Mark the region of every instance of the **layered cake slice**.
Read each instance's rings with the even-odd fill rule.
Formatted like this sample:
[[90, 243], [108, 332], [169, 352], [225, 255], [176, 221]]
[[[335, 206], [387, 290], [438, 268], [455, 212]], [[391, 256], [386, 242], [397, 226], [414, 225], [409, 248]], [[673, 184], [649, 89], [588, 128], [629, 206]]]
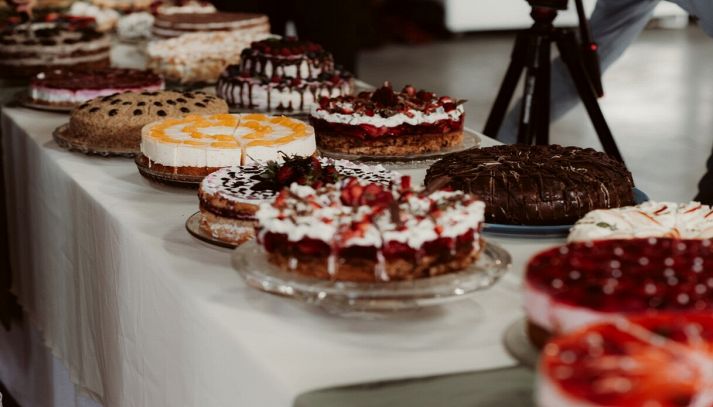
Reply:
[[530, 338], [540, 347], [549, 336], [569, 332], [591, 323], [609, 321], [624, 315], [637, 315], [652, 312], [702, 310], [713, 310], [713, 248], [710, 240], [649, 239], [611, 240], [570, 244], [544, 251], [529, 261], [525, 278], [524, 291], [525, 310], [528, 320]]
[[289, 155], [310, 156], [316, 151], [313, 129], [304, 122], [282, 116], [269, 116], [257, 114], [238, 115], [234, 114], [220, 114], [218, 115], [191, 115], [181, 118], [161, 120], [145, 126], [142, 131], [141, 162], [155, 171], [171, 174], [205, 176], [223, 167], [234, 166], [259, 161], [281, 160], [284, 154]]
[[342, 160], [333, 160], [311, 156], [305, 157], [288, 157], [283, 155], [281, 164], [276, 161], [223, 168], [209, 175], [203, 179], [198, 193], [200, 201], [201, 227], [205, 232], [221, 240], [239, 244], [254, 237], [254, 229], [257, 224], [255, 216], [259, 204], [272, 200], [281, 189], [295, 183], [316, 188], [325, 185], [332, 184], [345, 177], [353, 177], [387, 186], [396, 175], [380, 166], [370, 166]]
[[271, 262], [287, 271], [328, 280], [375, 282], [418, 279], [462, 270], [475, 262], [481, 250], [480, 229], [483, 218], [483, 203], [471, 196], [460, 192], [437, 191], [432, 193], [411, 188], [409, 177], [402, 177], [389, 187], [352, 178], [318, 188], [296, 184], [282, 190], [272, 203], [261, 204], [256, 216], [258, 220], [257, 239]]
[[521, 225], [561, 225], [572, 224], [591, 210], [620, 207], [634, 204], [632, 175], [623, 164], [596, 150], [554, 145], [502, 145], [493, 147], [475, 148], [450, 154], [433, 164], [427, 171], [425, 184], [444, 183], [452, 188], [465, 191], [481, 197], [486, 203], [486, 220], [493, 223]]
[[698, 202], [682, 203], [648, 201], [640, 205], [604, 210], [596, 210], [588, 213], [574, 225], [568, 237], [568, 241], [583, 241], [613, 239], [625, 239], [649, 237], [663, 237], [687, 239], [706, 239], [713, 238], [713, 208]]
[[539, 366], [536, 390], [536, 398], [538, 407], [655, 407], [700, 407], [713, 405], [713, 314], [695, 313], [664, 313], [621, 319], [588, 327], [558, 338], [545, 347]]
[[6, 26], [0, 30], [0, 77], [30, 77], [42, 71], [63, 68], [94, 69], [110, 66], [110, 39], [107, 35], [96, 30], [93, 18], [77, 18], [66, 17], [52, 22], [38, 22], [27, 24]]
[[117, 149], [127, 150], [138, 152], [141, 140], [142, 128], [151, 122], [172, 117], [179, 117], [190, 114], [208, 114], [227, 113], [228, 108], [224, 101], [201, 92], [147, 91], [142, 93], [132, 92], [119, 93], [93, 99], [74, 109], [71, 114], [68, 129], [69, 136], [78, 143], [83, 143], [94, 150]]
[[353, 79], [350, 73], [335, 69], [332, 54], [326, 51], [319, 45], [311, 42], [298, 40], [292, 36], [284, 39], [276, 38], [255, 42], [241, 52], [240, 65], [231, 65], [222, 73], [217, 85], [217, 94], [228, 101], [229, 105], [244, 109], [252, 109], [294, 112], [307, 112], [323, 97], [335, 97], [351, 94], [353, 90]]
[[151, 72], [133, 69], [105, 68], [89, 71], [83, 71], [64, 69], [57, 69], [39, 73], [30, 81], [30, 97], [33, 103], [53, 106], [74, 107], [95, 98], [107, 96], [128, 91], [140, 92], [145, 91], [155, 91], [162, 90], [164, 86], [163, 78]]
[[463, 139], [464, 114], [463, 101], [455, 100], [447, 96], [439, 97], [433, 93], [407, 86], [400, 92], [395, 92], [387, 81], [383, 86], [372, 92], [362, 92], [355, 96], [345, 96], [321, 99], [318, 106], [311, 111], [310, 122], [316, 128], [318, 148], [332, 152], [381, 156], [393, 156], [440, 151], [446, 148], [459, 145]]

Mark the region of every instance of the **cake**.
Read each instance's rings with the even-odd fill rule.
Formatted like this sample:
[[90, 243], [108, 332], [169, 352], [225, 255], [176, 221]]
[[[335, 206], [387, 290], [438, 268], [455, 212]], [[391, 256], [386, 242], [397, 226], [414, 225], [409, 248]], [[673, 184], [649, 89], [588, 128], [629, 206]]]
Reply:
[[261, 204], [256, 216], [258, 220], [257, 239], [269, 261], [283, 270], [319, 279], [345, 281], [378, 282], [419, 279], [459, 271], [474, 263], [481, 251], [480, 228], [483, 217], [483, 203], [462, 192], [437, 191], [432, 193], [411, 188], [409, 177], [403, 177], [389, 187], [352, 178], [343, 179], [336, 183], [316, 188], [295, 183], [281, 191], [273, 202]]
[[654, 202], [650, 201], [639, 205], [605, 210], [596, 210], [588, 213], [574, 225], [569, 234], [568, 241], [582, 241], [612, 239], [625, 239], [649, 237], [665, 237], [687, 239], [708, 239], [713, 238], [713, 208], [698, 202], [683, 203], [663, 202]]
[[154, 20], [153, 35], [159, 38], [173, 38], [188, 33], [216, 31], [231, 31], [244, 34], [270, 34], [270, 27], [268, 17], [262, 14], [217, 12], [215, 13], [179, 13], [171, 14], [159, 13]]
[[127, 42], [135, 42], [145, 40], [151, 38], [151, 30], [153, 25], [154, 17], [151, 13], [145, 12], [136, 12], [124, 16], [120, 18], [117, 24], [117, 34], [120, 40]]
[[124, 12], [139, 11], [148, 10], [151, 5], [152, 0], [92, 0], [92, 3], [100, 7], [104, 8], [108, 8], [118, 10]]
[[427, 171], [424, 183], [446, 182], [450, 187], [468, 192], [480, 197], [486, 204], [486, 221], [494, 223], [520, 225], [559, 225], [572, 224], [591, 210], [634, 205], [633, 181], [630, 173], [623, 164], [596, 150], [558, 146], [502, 145], [485, 148], [475, 148], [450, 154], [433, 164]]
[[343, 178], [354, 177], [370, 182], [388, 185], [396, 175], [382, 167], [358, 164], [343, 160], [334, 160], [312, 156], [304, 157], [291, 157], [283, 156], [283, 162], [254, 163], [242, 166], [226, 167], [212, 173], [203, 179], [198, 193], [200, 201], [201, 220], [200, 227], [207, 233], [218, 239], [238, 244], [254, 237], [254, 229], [257, 224], [255, 216], [259, 204], [271, 201], [281, 189], [295, 182], [302, 185], [309, 185], [314, 188], [334, 183]]
[[227, 105], [221, 99], [199, 92], [155, 91], [157, 92], [125, 92], [93, 99], [81, 105], [72, 111], [68, 128], [68, 133], [73, 140], [84, 143], [96, 150], [115, 149], [138, 151], [141, 140], [141, 130], [144, 126], [157, 120], [193, 114], [208, 114], [227, 113]]
[[30, 77], [42, 71], [60, 68], [95, 69], [110, 66], [110, 38], [92, 27], [93, 19], [75, 18], [64, 18], [53, 22], [42, 22], [3, 27], [0, 31], [0, 76], [7, 77]]
[[462, 101], [445, 96], [439, 97], [433, 93], [407, 86], [400, 92], [395, 92], [387, 81], [383, 86], [372, 92], [362, 92], [355, 96], [344, 96], [332, 98], [322, 98], [310, 114], [310, 121], [316, 131], [318, 148], [332, 152], [384, 156], [404, 155], [439, 151], [461, 144], [463, 138], [464, 112]]
[[213, 32], [185, 34], [179, 37], [164, 40], [150, 41], [147, 47], [148, 67], [168, 80], [183, 83], [215, 83], [225, 68], [231, 64], [239, 63], [241, 51], [251, 43], [269, 37], [269, 34], [259, 33], [246, 33], [230, 31], [226, 32]]
[[607, 240], [570, 244], [545, 251], [532, 258], [527, 267], [524, 288], [524, 304], [529, 326], [530, 339], [539, 346], [550, 336], [569, 332], [587, 324], [612, 320], [623, 315], [634, 315], [661, 311], [713, 310], [713, 251], [710, 240], [649, 239]]
[[80, 1], [76, 1], [72, 5], [67, 14], [72, 16], [83, 17], [89, 17], [95, 20], [98, 30], [104, 32], [112, 31], [116, 26], [121, 15], [116, 10], [108, 8], [101, 8], [92, 4]]
[[254, 162], [279, 160], [285, 155], [309, 156], [316, 152], [313, 128], [303, 122], [283, 116], [269, 116], [257, 114], [240, 115], [234, 114], [219, 114], [217, 115], [190, 115], [182, 118], [161, 120], [144, 127], [142, 131], [141, 149], [143, 164], [155, 171], [176, 175], [206, 176], [222, 167], [234, 166]]
[[256, 109], [268, 111], [309, 112], [322, 97], [335, 97], [351, 94], [353, 90], [353, 79], [351, 73], [335, 70], [333, 56], [319, 45], [311, 42], [298, 40], [292, 36], [284, 39], [274, 38], [252, 43], [250, 47], [242, 51], [239, 65], [230, 65], [220, 76], [217, 86], [217, 94], [233, 106], [243, 109]]
[[546, 346], [539, 364], [536, 385], [536, 402], [539, 407], [631, 407], [635, 406], [648, 407], [713, 406], [713, 379], [710, 374], [713, 363], [713, 316], [709, 313], [663, 313], [618, 320], [590, 326], [558, 338]]
[[103, 68], [98, 70], [88, 71], [81, 71], [66, 69], [57, 69], [39, 73], [30, 81], [30, 98], [33, 103], [52, 106], [74, 107], [95, 98], [106, 96], [127, 91], [134, 91], [138, 92], [162, 90], [164, 85], [161, 77], [148, 71], [117, 68]]

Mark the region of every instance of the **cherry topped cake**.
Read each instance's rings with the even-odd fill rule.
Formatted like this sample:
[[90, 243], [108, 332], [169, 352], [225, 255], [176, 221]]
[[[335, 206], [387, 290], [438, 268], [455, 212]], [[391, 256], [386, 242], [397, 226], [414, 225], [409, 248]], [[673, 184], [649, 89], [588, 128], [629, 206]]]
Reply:
[[254, 229], [257, 224], [255, 216], [259, 204], [270, 201], [276, 196], [281, 189], [295, 183], [318, 188], [324, 185], [332, 184], [345, 177], [355, 177], [365, 181], [386, 185], [393, 181], [395, 173], [388, 171], [381, 166], [372, 166], [354, 163], [344, 160], [334, 160], [309, 156], [289, 156], [282, 154], [282, 162], [274, 161], [223, 168], [205, 177], [201, 184], [199, 191], [201, 218], [200, 226], [205, 232], [224, 241], [239, 244], [254, 237]]
[[545, 251], [530, 260], [525, 277], [524, 294], [525, 309], [529, 324], [529, 334], [535, 344], [542, 345], [547, 337], [568, 332], [590, 323], [612, 320], [623, 315], [633, 315], [664, 311], [713, 310], [713, 247], [710, 240], [649, 239], [607, 240], [570, 244]]
[[539, 365], [536, 392], [537, 406], [542, 407], [685, 407], [708, 407], [713, 405], [713, 379], [710, 372], [713, 361], [713, 314], [692, 312], [688, 313], [660, 313], [620, 319], [587, 327], [558, 338], [546, 345]]
[[333, 56], [319, 45], [308, 41], [299, 40], [293, 37], [272, 38], [252, 43], [250, 47], [242, 51], [239, 64], [230, 65], [222, 74], [217, 84], [217, 94], [228, 101], [229, 105], [244, 109], [254, 109], [271, 111], [308, 112], [323, 97], [334, 97], [351, 94], [353, 90], [353, 79], [350, 73], [335, 69]]
[[413, 86], [407, 86], [400, 92], [394, 91], [390, 83], [386, 82], [383, 86], [372, 92], [362, 92], [355, 96], [345, 96], [321, 99], [318, 106], [311, 112], [310, 121], [316, 131], [318, 148], [332, 152], [381, 156], [395, 156], [439, 151], [461, 144], [463, 139], [464, 117], [463, 101], [446, 96], [439, 97], [431, 92], [421, 90], [417, 91]]
[[425, 184], [444, 183], [450, 187], [477, 195], [487, 204], [486, 220], [493, 223], [522, 225], [559, 225], [572, 224], [591, 210], [620, 207], [634, 204], [632, 175], [623, 164], [596, 150], [554, 145], [530, 145], [515, 144], [471, 149], [450, 154], [433, 164], [427, 171]]
[[318, 188], [294, 183], [280, 192], [273, 202], [261, 204], [256, 216], [258, 220], [257, 241], [262, 246], [270, 262], [287, 271], [326, 280], [377, 282], [418, 279], [462, 270], [475, 262], [481, 250], [480, 232], [484, 203], [462, 192], [416, 190], [411, 187], [409, 177], [404, 176], [389, 186], [353, 178], [348, 178]]
[[577, 222], [571, 230], [567, 241], [582, 241], [612, 239], [624, 239], [648, 237], [663, 237], [687, 239], [706, 239], [713, 238], [713, 208], [698, 202], [682, 203], [648, 201], [640, 205], [604, 210], [597, 210], [590, 212]]
[[149, 71], [118, 68], [105, 68], [89, 71], [83, 71], [68, 69], [57, 69], [39, 73], [30, 81], [30, 97], [33, 103], [61, 107], [74, 107], [95, 98], [106, 96], [127, 91], [133, 91], [137, 92], [162, 90], [164, 86], [163, 78]]

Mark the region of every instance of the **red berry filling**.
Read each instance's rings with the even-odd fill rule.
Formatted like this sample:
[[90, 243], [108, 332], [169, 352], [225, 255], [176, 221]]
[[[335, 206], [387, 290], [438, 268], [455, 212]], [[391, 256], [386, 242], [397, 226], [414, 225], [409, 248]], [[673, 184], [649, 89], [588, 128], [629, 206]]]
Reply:
[[547, 293], [556, 301], [605, 312], [639, 313], [651, 310], [713, 310], [713, 252], [710, 240], [634, 239], [601, 241], [590, 243], [573, 243], [541, 253], [530, 261], [526, 277], [528, 284]]
[[628, 323], [596, 325], [559, 338], [546, 346], [540, 370], [563, 392], [570, 398], [596, 405], [617, 406], [659, 406], [664, 407], [689, 406], [696, 397], [713, 386], [706, 367], [713, 363], [713, 315], [698, 313], [663, 313], [634, 318]]
[[446, 119], [432, 123], [424, 123], [416, 125], [404, 124], [393, 127], [377, 127], [369, 124], [353, 125], [342, 123], [334, 123], [312, 117], [310, 119], [310, 124], [314, 127], [316, 132], [334, 133], [361, 139], [372, 139], [382, 137], [409, 135], [432, 134], [445, 134], [461, 130], [463, 129], [464, 119], [463, 115], [457, 120], [452, 120]]

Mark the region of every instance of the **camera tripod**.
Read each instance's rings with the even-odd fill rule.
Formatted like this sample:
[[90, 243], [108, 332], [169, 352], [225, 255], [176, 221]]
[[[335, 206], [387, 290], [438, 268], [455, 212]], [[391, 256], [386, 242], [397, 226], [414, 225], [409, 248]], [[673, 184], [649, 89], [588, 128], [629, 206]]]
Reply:
[[558, 13], [558, 9], [566, 9], [566, 1], [556, 6], [550, 1], [547, 5], [539, 5], [536, 0], [528, 0], [532, 6], [531, 16], [535, 22], [530, 29], [520, 32], [517, 36], [508, 69], [483, 131], [487, 135], [496, 138], [523, 71], [525, 75], [523, 103], [520, 115], [517, 142], [527, 144], [549, 144], [551, 65], [551, 48], [553, 41], [557, 46], [562, 60], [565, 64], [571, 76], [605, 152], [619, 161], [623, 159], [596, 99], [603, 94], [598, 61], [596, 53], [597, 45], [591, 41], [590, 35], [581, 0], [576, 0], [580, 23], [580, 27], [584, 48], [580, 49], [574, 30], [554, 27], [553, 22]]

